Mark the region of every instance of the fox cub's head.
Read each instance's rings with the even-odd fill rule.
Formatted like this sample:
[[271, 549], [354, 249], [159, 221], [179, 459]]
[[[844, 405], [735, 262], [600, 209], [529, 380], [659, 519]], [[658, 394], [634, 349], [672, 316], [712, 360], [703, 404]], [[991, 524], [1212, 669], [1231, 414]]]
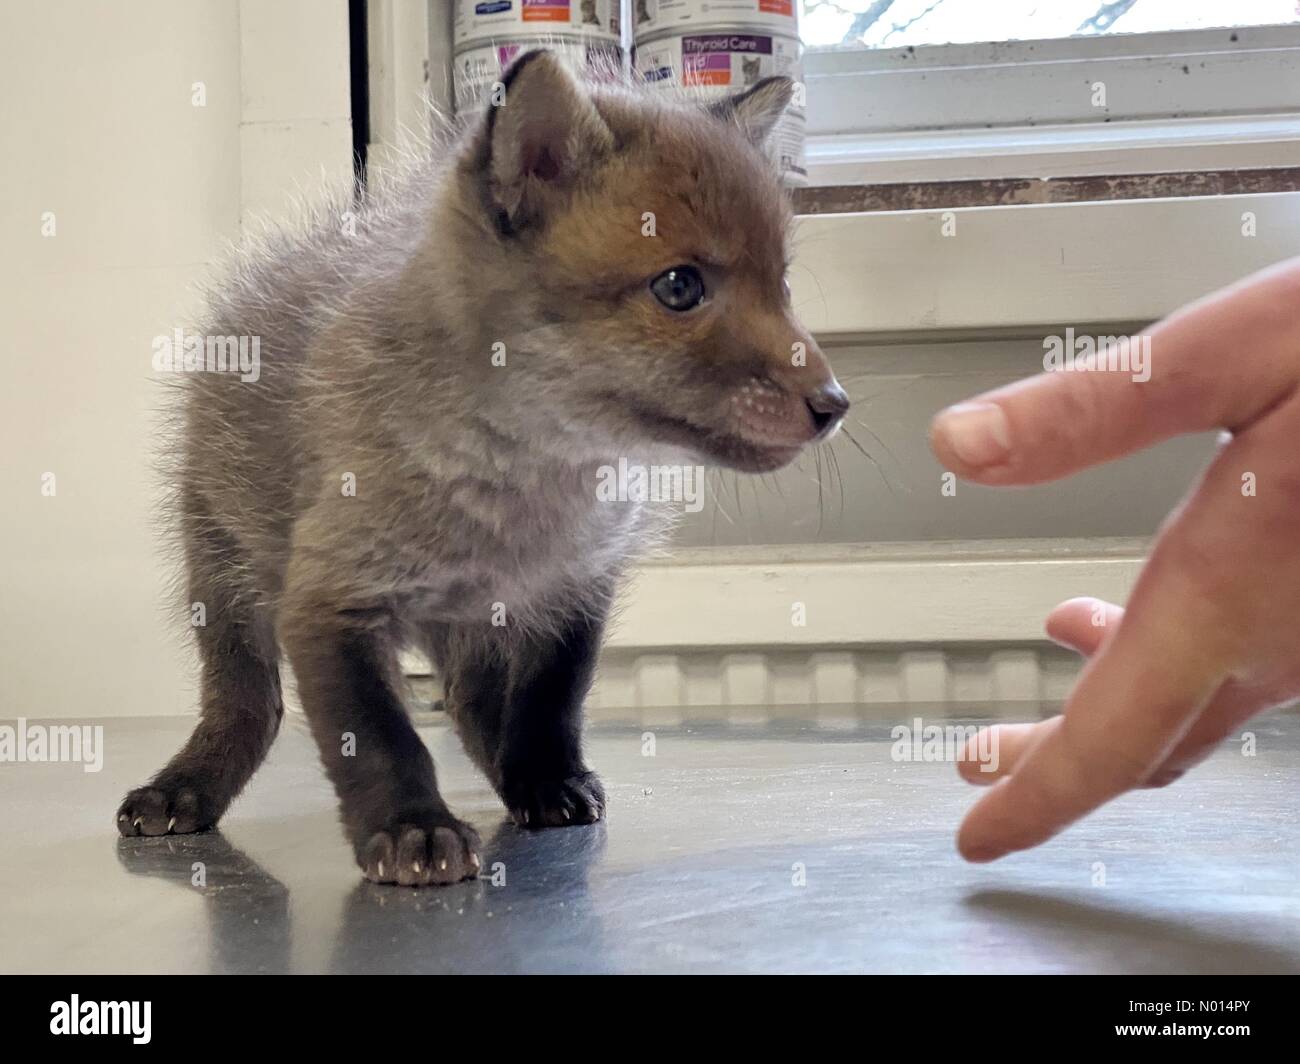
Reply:
[[790, 79], [773, 78], [709, 107], [615, 85], [589, 88], [569, 74], [551, 52], [533, 52], [519, 59], [504, 77], [502, 96], [486, 110], [458, 167], [458, 221], [473, 247], [474, 270], [457, 286], [462, 308], [483, 323], [480, 340], [504, 343], [507, 365], [484, 381], [504, 408], [556, 444], [590, 455], [663, 443], [735, 469], [762, 471], [784, 466], [808, 443], [834, 433], [849, 403], [815, 342], [794, 316], [787, 287], [789, 206], [762, 145], [793, 95]]

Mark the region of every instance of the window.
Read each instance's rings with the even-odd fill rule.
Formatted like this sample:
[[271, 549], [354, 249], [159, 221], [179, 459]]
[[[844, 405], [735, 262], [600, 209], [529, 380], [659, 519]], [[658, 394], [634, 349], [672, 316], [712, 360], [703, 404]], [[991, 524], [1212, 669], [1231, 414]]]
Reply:
[[[867, 47], [808, 48], [803, 60], [808, 102], [807, 170], [812, 185], [1140, 173], [1297, 166], [1300, 162], [1300, 23], [1121, 34], [1123, 22], [1151, 2], [1150, 11], [1209, 8], [1199, 3], [1173, 4], [1136, 0], [1108, 32], [1045, 39], [969, 41], [970, 37], [1071, 30], [1082, 24], [998, 18], [936, 21], [922, 34], [924, 19], [896, 35], [887, 27], [867, 30]], [[979, 5], [959, 0], [931, 0], [932, 19], [942, 10], [1031, 10], [1078, 9], [1076, 3]], [[841, 24], [818, 21], [818, 0], [811, 0], [804, 26], [805, 42], [845, 36]], [[1237, 17], [1265, 15], [1264, 2], [1244, 2], [1228, 9]], [[903, 35], [923, 43], [886, 48]], [[925, 39], [964, 41], [927, 45]]]
[[1081, 35], [1147, 33], [1161, 31], [1282, 24], [1300, 20], [1300, 6], [1293, 0], [1239, 0], [1231, 4], [1218, 0], [1090, 0], [1001, 0], [997, 4], [973, 0], [805, 0], [802, 36], [807, 46], [911, 47], [940, 44], [1059, 38]]

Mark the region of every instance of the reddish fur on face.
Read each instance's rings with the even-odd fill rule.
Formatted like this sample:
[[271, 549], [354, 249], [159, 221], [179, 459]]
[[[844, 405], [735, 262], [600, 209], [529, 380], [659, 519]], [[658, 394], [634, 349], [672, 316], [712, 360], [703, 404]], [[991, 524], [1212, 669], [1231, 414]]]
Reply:
[[[785, 285], [791, 210], [771, 166], [739, 128], [691, 105], [661, 103], [609, 89], [593, 96], [597, 112], [614, 136], [617, 151], [583, 176], [566, 207], [550, 216], [530, 250], [541, 302], [579, 340], [595, 418], [597, 405], [615, 403], [657, 441], [685, 445], [741, 469], [770, 469], [787, 463], [816, 434], [805, 399], [835, 381], [816, 343], [792, 314]], [[698, 267], [708, 286], [707, 303], [684, 314], [665, 309], [650, 293], [650, 280], [682, 263]]]

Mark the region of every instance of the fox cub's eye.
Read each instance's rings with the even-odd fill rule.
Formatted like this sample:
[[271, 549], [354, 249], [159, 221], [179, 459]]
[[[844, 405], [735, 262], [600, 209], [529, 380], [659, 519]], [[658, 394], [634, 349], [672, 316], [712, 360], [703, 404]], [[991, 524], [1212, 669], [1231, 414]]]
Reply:
[[652, 280], [650, 286], [651, 290], [660, 303], [669, 309], [681, 312], [692, 309], [702, 303], [706, 296], [704, 281], [697, 269], [688, 265], [680, 265], [665, 271]]

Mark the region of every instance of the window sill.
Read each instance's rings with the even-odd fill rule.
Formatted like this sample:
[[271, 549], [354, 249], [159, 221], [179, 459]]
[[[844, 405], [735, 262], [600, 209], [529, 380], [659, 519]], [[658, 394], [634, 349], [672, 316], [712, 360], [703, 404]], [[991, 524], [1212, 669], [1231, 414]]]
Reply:
[[1099, 175], [1084, 177], [998, 178], [990, 179], [832, 185], [798, 189], [792, 194], [797, 213], [804, 215], [882, 212], [908, 210], [945, 210], [954, 208], [1160, 199], [1287, 192], [1300, 190], [1300, 166], [1265, 168]]
[[1268, 265], [1294, 256], [1300, 245], [1300, 192], [1117, 201], [805, 215], [797, 222], [795, 263], [790, 275], [794, 304], [806, 324], [824, 344], [865, 337], [960, 338], [1019, 335], [1046, 326], [1051, 333], [1066, 325], [1151, 322], [1190, 301]]
[[1115, 123], [908, 132], [810, 135], [806, 147], [806, 164], [811, 186], [886, 183], [985, 180], [996, 178], [1032, 178], [1101, 176], [1118, 173], [1145, 174], [1164, 172], [1296, 167], [1300, 162], [1300, 115], [1262, 115], [1256, 116]]

